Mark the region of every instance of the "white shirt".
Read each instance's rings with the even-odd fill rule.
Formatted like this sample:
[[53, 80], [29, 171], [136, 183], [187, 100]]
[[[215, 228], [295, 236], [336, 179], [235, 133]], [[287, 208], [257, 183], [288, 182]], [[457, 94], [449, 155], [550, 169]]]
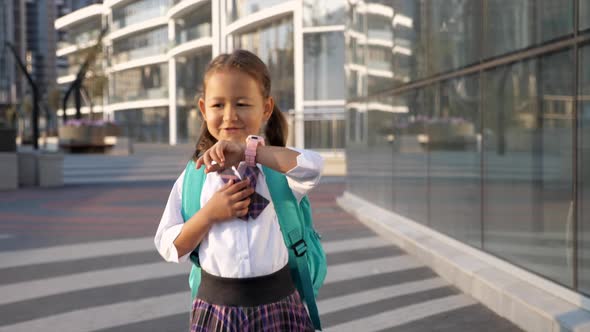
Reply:
[[[199, 259], [202, 268], [209, 273], [218, 276], [232, 278], [240, 278], [260, 276], [270, 274], [279, 270], [288, 263], [288, 252], [283, 239], [278, 220], [261, 165], [257, 164], [261, 171], [257, 179], [256, 192], [269, 200], [269, 204], [256, 219], [249, 218], [248, 222], [237, 218], [217, 223], [213, 225], [200, 243], [199, 252]], [[181, 212], [182, 203], [182, 190], [184, 175], [184, 170], [174, 184], [158, 227], [154, 240], [157, 250], [166, 261], [179, 263], [189, 261], [189, 253], [179, 258], [173, 242], [180, 233], [184, 224]], [[300, 153], [297, 157], [297, 166], [285, 173], [289, 187], [293, 192], [298, 202], [313, 188], [318, 184], [323, 168], [323, 158], [318, 153], [308, 150], [289, 148]], [[201, 194], [201, 207], [205, 205], [212, 196], [216, 192], [225, 184], [216, 172], [207, 173]]]

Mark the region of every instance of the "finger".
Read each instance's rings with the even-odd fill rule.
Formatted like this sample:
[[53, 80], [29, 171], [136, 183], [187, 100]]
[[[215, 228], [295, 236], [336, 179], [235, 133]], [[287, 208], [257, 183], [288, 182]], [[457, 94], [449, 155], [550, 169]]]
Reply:
[[209, 151], [211, 151], [210, 155], [211, 159], [217, 163], [217, 165], [222, 166], [221, 163], [222, 165], [221, 159], [218, 154], [218, 150], [217, 148], [213, 148]]
[[237, 202], [237, 201], [241, 201], [246, 198], [250, 196], [254, 193], [255, 190], [254, 189], [250, 187], [236, 193], [231, 196], [232, 201]]
[[228, 194], [232, 195], [244, 189], [245, 188], [249, 185], [249, 180], [247, 179], [242, 181], [237, 182], [228, 189]]
[[202, 156], [198, 158], [196, 164], [196, 169], [199, 169], [203, 164], [203, 160]]
[[236, 211], [236, 215], [239, 217], [241, 217], [247, 215], [248, 211], [248, 210], [249, 209], [246, 208]]
[[234, 183], [234, 181], [235, 180], [231, 179], [218, 191], [225, 191], [229, 189]]
[[250, 205], [251, 201], [248, 197], [247, 199], [241, 201], [234, 204], [234, 209], [239, 210], [246, 208]]
[[221, 165], [223, 168], [225, 161], [224, 150], [226, 145], [227, 144], [223, 143], [216, 146], [216, 154], [218, 157]]
[[210, 150], [208, 150], [203, 156], [205, 167], [206, 165], [206, 169], [208, 172], [211, 167], [211, 161]]

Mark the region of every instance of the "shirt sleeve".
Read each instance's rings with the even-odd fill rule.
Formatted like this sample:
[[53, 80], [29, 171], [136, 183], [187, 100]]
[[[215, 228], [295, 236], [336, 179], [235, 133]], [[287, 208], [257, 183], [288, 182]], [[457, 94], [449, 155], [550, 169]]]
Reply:
[[289, 171], [285, 173], [288, 183], [298, 202], [312, 189], [319, 183], [324, 166], [324, 162], [323, 158], [319, 153], [309, 150], [287, 147], [290, 149], [300, 153], [297, 157], [297, 165]]
[[159, 224], [154, 240], [155, 245], [160, 255], [168, 262], [182, 263], [189, 260], [190, 252], [181, 257], [178, 257], [178, 253], [174, 244], [173, 243], [180, 233], [184, 225], [184, 221], [181, 213], [182, 203], [182, 186], [184, 178], [184, 171], [175, 182], [170, 194]]

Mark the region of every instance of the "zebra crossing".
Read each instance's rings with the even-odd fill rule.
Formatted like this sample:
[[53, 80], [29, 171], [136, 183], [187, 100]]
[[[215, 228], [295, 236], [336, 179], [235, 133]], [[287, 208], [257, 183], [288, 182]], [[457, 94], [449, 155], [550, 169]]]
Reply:
[[[153, 241], [157, 219], [174, 180], [178, 177], [193, 150], [191, 146], [161, 147], [146, 145], [137, 147], [133, 156], [66, 155], [64, 162], [64, 187], [50, 192], [30, 190], [18, 191], [12, 197], [0, 196], [0, 277], [0, 332], [33, 331], [91, 331], [96, 332], [187, 331], [189, 327], [190, 292], [187, 281], [191, 263], [177, 264], [164, 262], [155, 249]], [[481, 324], [494, 331], [520, 331], [516, 327], [453, 287], [416, 259], [369, 230], [335, 205], [334, 198], [345, 189], [341, 180], [322, 184], [310, 194], [316, 228], [322, 235], [328, 262], [328, 275], [318, 297], [318, 305], [325, 331], [459, 331], [480, 329]], [[102, 182], [111, 184], [107, 186], [88, 185]]]
[[[152, 236], [126, 240], [102, 241], [0, 253], [0, 276], [3, 271], [25, 269], [33, 275], [40, 275], [53, 264], [69, 263], [82, 266], [80, 271], [43, 278], [35, 278], [20, 282], [0, 280], [0, 331], [12, 332], [45, 330], [54, 331], [134, 331], [133, 324], [150, 321], [152, 325], [151, 331], [180, 331], [188, 329], [190, 298], [187, 280], [190, 264], [164, 263], [155, 251]], [[328, 275], [317, 302], [327, 331], [374, 331], [398, 327], [428, 317], [461, 309], [480, 306], [477, 302], [456, 290], [414, 258], [407, 255], [378, 236], [363, 233], [359, 238], [335, 239], [324, 242], [329, 264]], [[153, 262], [137, 264], [130, 260], [127, 266], [89, 270], [80, 263], [86, 260], [130, 253], [153, 253]], [[363, 308], [379, 302], [395, 300], [403, 297], [408, 305], [394, 306], [382, 306], [378, 312], [363, 313]], [[152, 281], [154, 285], [175, 282], [174, 286], [165, 288], [171, 293], [141, 288], [141, 294], [131, 294], [139, 289], [132, 285]], [[109, 298], [110, 288], [122, 292], [123, 296]], [[165, 326], [171, 317], [177, 317], [178, 323], [176, 327]], [[366, 287], [365, 282], [380, 279], [386, 279], [373, 283], [374, 287]], [[410, 272], [411, 278], [390, 278]], [[416, 294], [420, 295], [417, 302], [409, 299]], [[361, 316], [348, 314], [351, 310], [360, 312]], [[107, 298], [98, 301], [94, 298], [102, 294]], [[339, 257], [354, 257], [346, 261]], [[361, 259], [354, 261], [355, 253]], [[54, 306], [53, 311], [44, 307]]]

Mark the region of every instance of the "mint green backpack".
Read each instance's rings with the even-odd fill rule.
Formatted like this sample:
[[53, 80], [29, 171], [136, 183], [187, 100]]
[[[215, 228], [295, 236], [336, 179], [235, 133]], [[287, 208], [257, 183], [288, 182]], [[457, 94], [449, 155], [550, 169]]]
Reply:
[[[315, 329], [321, 330], [321, 325], [315, 299], [324, 281], [327, 271], [326, 257], [320, 241], [320, 237], [313, 227], [311, 207], [307, 195], [302, 199], [299, 205], [289, 186], [284, 174], [263, 166], [263, 171], [265, 175], [270, 194], [275, 208], [285, 243], [289, 251], [289, 264], [292, 277], [299, 292], [306, 304]], [[195, 163], [192, 159], [187, 165], [185, 171], [182, 194], [182, 215], [185, 222], [199, 210], [201, 193], [205, 178], [204, 167], [195, 170]], [[189, 255], [193, 264], [189, 279], [193, 301], [196, 296], [201, 279], [201, 270], [198, 255], [199, 246]]]

